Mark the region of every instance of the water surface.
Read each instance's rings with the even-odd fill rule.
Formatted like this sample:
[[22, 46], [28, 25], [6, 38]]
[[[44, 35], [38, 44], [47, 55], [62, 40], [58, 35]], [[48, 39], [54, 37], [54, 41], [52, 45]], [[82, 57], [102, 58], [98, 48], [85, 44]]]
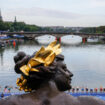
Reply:
[[[67, 66], [69, 69], [74, 75], [72, 79], [72, 83], [73, 87], [79, 86], [82, 87], [86, 87], [93, 88], [97, 87], [97, 88], [101, 86], [105, 87], [105, 45], [104, 43], [100, 43], [97, 39], [95, 40], [88, 39], [88, 43], [83, 44], [82, 41], [81, 37], [75, 36], [64, 36], [66, 37], [62, 37], [62, 53], [65, 57], [65, 62], [67, 65]], [[55, 40], [55, 38], [50, 36], [42, 36], [33, 41], [27, 41], [22, 40], [19, 42], [17, 42], [15, 47], [13, 47], [12, 43], [8, 44], [7, 45], [6, 47], [2, 48], [0, 48], [0, 86], [4, 87], [5, 86], [7, 85], [16, 86], [16, 79], [21, 75], [17, 75], [14, 71], [14, 63], [13, 58], [17, 53], [19, 51], [23, 51], [30, 55], [34, 52], [38, 50], [39, 50], [42, 45], [46, 46], [51, 42]]]

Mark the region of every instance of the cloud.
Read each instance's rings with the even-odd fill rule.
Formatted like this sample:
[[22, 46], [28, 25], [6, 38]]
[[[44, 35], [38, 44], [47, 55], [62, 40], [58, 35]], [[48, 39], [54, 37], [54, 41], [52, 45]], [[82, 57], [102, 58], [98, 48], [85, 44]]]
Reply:
[[94, 7], [105, 7], [105, 0], [91, 0], [91, 5]]
[[89, 14], [86, 15], [74, 13], [72, 12], [68, 12], [59, 10], [49, 9], [34, 7], [32, 8], [27, 8], [9, 9], [4, 12], [3, 13], [3, 19], [6, 20], [11, 21], [11, 20], [13, 21], [14, 20], [14, 16], [17, 16], [17, 20], [19, 21], [23, 21], [29, 24], [34, 24], [42, 26], [47, 26], [47, 25], [51, 26], [52, 25], [57, 26], [55, 25], [70, 26], [95, 26], [104, 25], [105, 23], [105, 17], [104, 13], [103, 15], [95, 14], [97, 15], [91, 14], [93, 15]]
[[27, 8], [25, 8], [21, 9], [23, 8], [17, 9], [13, 9], [12, 11], [12, 9], [8, 11], [8, 14], [20, 15], [23, 16], [21, 15], [26, 16], [40, 16], [47, 17], [51, 18], [49, 17], [53, 18], [66, 19], [74, 19], [82, 17], [83, 15], [75, 13], [62, 11], [56, 10], [47, 9], [35, 7], [29, 9]]

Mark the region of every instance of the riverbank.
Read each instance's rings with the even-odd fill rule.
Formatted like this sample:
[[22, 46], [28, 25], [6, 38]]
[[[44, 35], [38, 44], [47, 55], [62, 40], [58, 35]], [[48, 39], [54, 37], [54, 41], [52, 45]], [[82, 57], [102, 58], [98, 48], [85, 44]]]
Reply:
[[12, 42], [14, 46], [16, 45], [16, 41], [24, 39], [24, 36], [20, 35], [6, 36], [8, 35], [0, 35], [0, 47], [5, 47], [6, 44], [10, 44]]

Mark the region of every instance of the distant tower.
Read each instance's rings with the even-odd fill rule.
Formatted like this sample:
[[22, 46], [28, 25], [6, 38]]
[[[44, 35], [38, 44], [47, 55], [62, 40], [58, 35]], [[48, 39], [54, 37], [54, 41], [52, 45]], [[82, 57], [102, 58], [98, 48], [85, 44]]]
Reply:
[[0, 10], [0, 20], [2, 21], [1, 9]]
[[14, 23], [16, 23], [17, 22], [16, 17], [15, 15], [15, 18]]

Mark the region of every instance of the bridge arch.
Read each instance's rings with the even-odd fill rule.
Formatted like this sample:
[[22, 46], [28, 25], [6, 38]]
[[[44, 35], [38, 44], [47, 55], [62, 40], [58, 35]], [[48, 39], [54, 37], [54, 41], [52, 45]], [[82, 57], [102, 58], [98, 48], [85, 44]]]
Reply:
[[35, 35], [35, 39], [36, 38], [44, 36], [50, 36], [57, 37], [55, 35], [51, 34], [41, 34], [39, 35]]
[[72, 44], [81, 43], [82, 41], [82, 37], [73, 35], [65, 35], [67, 36], [62, 36], [61, 40], [63, 40], [60, 42], [65, 43]]
[[35, 40], [36, 40], [41, 44], [46, 44], [51, 42], [55, 40], [55, 36], [49, 35], [44, 35], [36, 37], [35, 36]]

